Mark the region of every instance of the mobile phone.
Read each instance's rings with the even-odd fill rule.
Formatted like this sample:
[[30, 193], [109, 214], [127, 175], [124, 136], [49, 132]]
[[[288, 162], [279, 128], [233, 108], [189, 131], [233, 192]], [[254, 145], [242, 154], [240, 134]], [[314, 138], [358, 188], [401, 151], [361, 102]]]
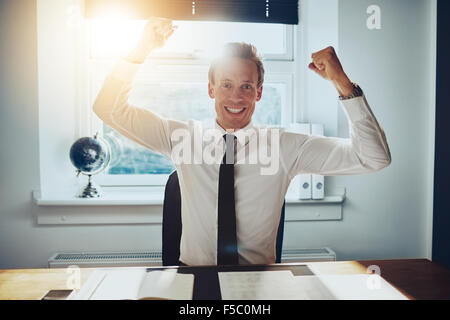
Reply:
[[71, 294], [73, 290], [51, 290], [47, 292], [45, 296], [40, 299], [42, 300], [64, 300]]

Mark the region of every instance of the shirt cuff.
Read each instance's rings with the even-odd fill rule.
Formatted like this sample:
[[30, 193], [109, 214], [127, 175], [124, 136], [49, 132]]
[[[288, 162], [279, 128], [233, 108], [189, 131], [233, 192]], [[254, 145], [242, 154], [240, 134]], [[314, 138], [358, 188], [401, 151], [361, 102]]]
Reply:
[[111, 76], [119, 80], [126, 82], [130, 82], [133, 80], [141, 65], [141, 64], [132, 63], [127, 61], [123, 59], [121, 59], [116, 65], [113, 69]]
[[346, 112], [349, 119], [353, 122], [355, 122], [361, 120], [365, 118], [371, 117], [371, 114], [370, 109], [366, 100], [365, 96], [363, 95], [364, 96], [357, 97], [350, 99], [344, 100], [340, 100]]

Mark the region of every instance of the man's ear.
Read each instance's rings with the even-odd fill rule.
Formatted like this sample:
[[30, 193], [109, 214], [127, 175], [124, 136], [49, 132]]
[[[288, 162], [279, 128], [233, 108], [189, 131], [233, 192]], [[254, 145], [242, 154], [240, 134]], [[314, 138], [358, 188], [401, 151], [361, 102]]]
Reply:
[[259, 87], [257, 90], [257, 94], [256, 101], [258, 102], [262, 97], [263, 86]]
[[210, 81], [208, 84], [208, 93], [210, 97], [210, 98], [214, 99], [215, 97], [214, 88], [212, 84], [211, 83]]

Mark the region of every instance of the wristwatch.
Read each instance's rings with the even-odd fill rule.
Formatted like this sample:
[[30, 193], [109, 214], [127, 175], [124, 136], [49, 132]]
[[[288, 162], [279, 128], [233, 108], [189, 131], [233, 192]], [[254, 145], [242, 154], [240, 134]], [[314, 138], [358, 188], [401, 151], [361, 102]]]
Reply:
[[351, 83], [353, 84], [353, 91], [350, 95], [344, 96], [339, 96], [339, 99], [342, 100], [346, 100], [351, 99], [357, 97], [359, 97], [363, 95], [363, 91], [362, 90], [359, 86], [359, 85], [355, 83]]

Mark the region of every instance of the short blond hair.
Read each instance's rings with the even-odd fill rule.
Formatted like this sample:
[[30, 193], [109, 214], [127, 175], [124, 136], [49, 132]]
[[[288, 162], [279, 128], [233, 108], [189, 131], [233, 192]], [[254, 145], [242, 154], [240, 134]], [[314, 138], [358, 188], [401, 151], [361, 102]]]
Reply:
[[225, 60], [231, 58], [240, 58], [247, 59], [252, 61], [256, 64], [258, 73], [258, 79], [257, 88], [261, 87], [264, 81], [264, 69], [262, 59], [257, 52], [256, 47], [250, 44], [243, 42], [233, 42], [231, 43], [227, 43], [223, 48], [222, 54], [217, 58], [212, 61], [209, 70], [208, 74], [208, 78], [210, 83], [214, 84], [215, 75], [215, 71], [219, 64]]

